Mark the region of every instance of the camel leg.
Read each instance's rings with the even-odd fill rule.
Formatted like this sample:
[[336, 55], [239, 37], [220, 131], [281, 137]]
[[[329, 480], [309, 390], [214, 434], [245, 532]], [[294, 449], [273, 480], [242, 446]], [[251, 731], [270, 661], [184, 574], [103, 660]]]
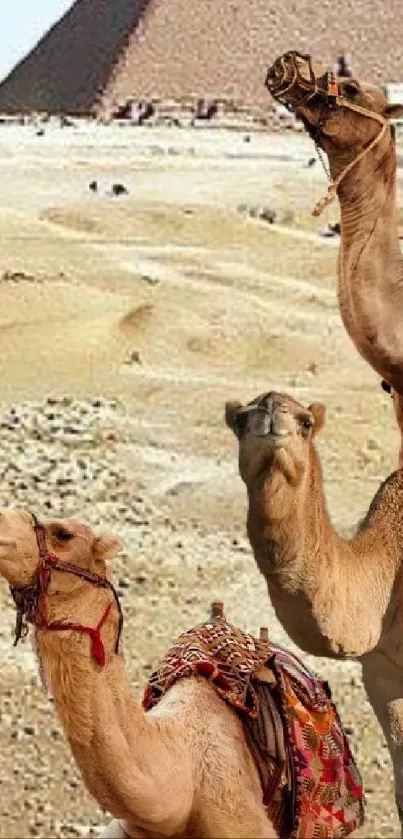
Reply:
[[403, 679], [399, 668], [379, 653], [372, 653], [363, 659], [362, 664], [363, 682], [369, 700], [376, 716], [382, 728], [390, 753], [393, 765], [395, 790], [395, 799], [401, 826], [401, 834], [403, 838]]

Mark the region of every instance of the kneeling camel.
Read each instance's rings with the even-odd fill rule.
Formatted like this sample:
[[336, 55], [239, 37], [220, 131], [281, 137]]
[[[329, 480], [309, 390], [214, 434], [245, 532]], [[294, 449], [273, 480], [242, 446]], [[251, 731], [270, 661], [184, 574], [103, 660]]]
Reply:
[[6, 512], [0, 515], [0, 575], [6, 579], [17, 607], [16, 641], [29, 621], [34, 627], [42, 678], [52, 692], [59, 717], [87, 789], [116, 819], [105, 829], [104, 837], [240, 837], [293, 837], [317, 835], [342, 839], [363, 822], [362, 784], [328, 689], [290, 653], [229, 625], [216, 602], [210, 620], [183, 633], [170, 648], [150, 678], [140, 707], [128, 682], [120, 649], [122, 618], [118, 597], [108, 577], [107, 564], [121, 544], [109, 535], [96, 536], [90, 528], [71, 520], [42, 523], [26, 512]]

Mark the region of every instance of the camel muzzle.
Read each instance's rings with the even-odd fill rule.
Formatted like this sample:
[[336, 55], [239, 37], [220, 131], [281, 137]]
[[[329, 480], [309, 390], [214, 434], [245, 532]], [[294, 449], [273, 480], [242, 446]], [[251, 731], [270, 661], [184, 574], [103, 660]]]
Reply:
[[275, 446], [284, 445], [285, 440], [293, 433], [294, 427], [294, 421], [287, 408], [280, 403], [276, 403], [273, 399], [269, 397], [263, 403], [250, 405], [245, 408], [240, 410], [240, 413], [249, 413], [248, 428], [250, 433], [257, 437], [265, 438]]
[[333, 73], [326, 71], [322, 65], [313, 61], [309, 54], [303, 54], [296, 51], [288, 51], [276, 59], [266, 73], [265, 85], [273, 98], [288, 109], [293, 111], [297, 110], [315, 96], [321, 95], [328, 106], [333, 107], [339, 94], [339, 87]]

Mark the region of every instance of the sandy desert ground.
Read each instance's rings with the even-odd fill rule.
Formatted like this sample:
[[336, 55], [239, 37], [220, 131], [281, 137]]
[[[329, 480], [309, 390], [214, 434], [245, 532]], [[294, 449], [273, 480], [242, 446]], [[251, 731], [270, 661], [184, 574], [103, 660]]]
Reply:
[[[327, 185], [321, 165], [306, 166], [314, 151], [309, 140], [300, 134], [244, 134], [230, 131], [102, 127], [83, 123], [63, 130], [49, 125], [40, 137], [33, 126], [0, 128], [0, 447], [0, 504], [30, 506], [40, 515], [69, 514], [119, 534], [125, 546], [114, 572], [125, 613], [124, 645], [130, 678], [140, 688], [162, 651], [179, 631], [206, 617], [211, 598], [223, 598], [229, 620], [255, 632], [265, 622], [274, 641], [291, 645], [275, 618], [245, 536], [245, 492], [237, 473], [236, 444], [222, 421], [226, 398], [248, 399], [270, 388], [287, 390], [304, 402], [324, 401], [328, 408], [328, 422], [319, 439], [330, 511], [338, 529], [350, 534], [383, 478], [396, 466], [398, 443], [390, 401], [342, 331], [334, 293], [338, 240], [323, 238], [317, 232], [339, 216], [336, 205], [318, 222], [310, 218], [310, 210]], [[0, 585], [0, 644], [2, 659], [0, 699], [0, 837], [84, 836], [108, 819], [84, 790], [52, 708], [42, 695], [29, 642], [12, 648], [13, 609], [5, 585]], [[363, 774], [368, 797], [367, 824], [356, 836], [397, 837], [391, 766], [384, 741], [362, 690], [359, 665], [304, 658], [330, 682]], [[249, 216], [244, 207], [267, 206], [278, 211], [274, 225]], [[108, 194], [112, 182], [124, 182], [130, 194], [116, 198]], [[93, 178], [100, 184], [97, 195], [87, 189]]]

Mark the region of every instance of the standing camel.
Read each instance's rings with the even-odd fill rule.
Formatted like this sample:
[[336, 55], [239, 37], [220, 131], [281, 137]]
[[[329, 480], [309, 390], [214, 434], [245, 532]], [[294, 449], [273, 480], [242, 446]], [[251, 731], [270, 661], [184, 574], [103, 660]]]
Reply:
[[[34, 624], [38, 656], [43, 676], [53, 695], [55, 707], [87, 789], [115, 819], [102, 835], [121, 839], [125, 836], [158, 839], [165, 837], [267, 838], [319, 836], [342, 839], [363, 822], [362, 785], [327, 688], [290, 654], [230, 626], [218, 610], [209, 622], [184, 633], [165, 656], [159, 669], [151, 676], [141, 708], [129, 683], [119, 645], [123, 620], [117, 595], [108, 578], [107, 563], [121, 546], [116, 538], [106, 535], [96, 536], [89, 527], [69, 519], [41, 524], [29, 512], [7, 512], [0, 514], [0, 575], [8, 582], [17, 607], [16, 640], [20, 635], [26, 620]], [[272, 697], [281, 696], [281, 713]]]
[[327, 154], [332, 181], [327, 196], [313, 209], [316, 216], [337, 194], [341, 212], [341, 235], [338, 268], [338, 300], [343, 323], [360, 354], [391, 387], [397, 421], [402, 435], [400, 461], [403, 466], [403, 259], [400, 251], [396, 202], [396, 163], [395, 130], [389, 121], [403, 116], [403, 105], [390, 105], [380, 89], [352, 78], [335, 77], [318, 64], [314, 65], [310, 56], [290, 51], [276, 60], [267, 73], [266, 85], [274, 97], [296, 112], [315, 144]]
[[240, 475], [246, 485], [248, 501], [247, 531], [258, 567], [266, 579], [270, 598], [278, 618], [289, 635], [300, 648], [314, 655], [338, 658], [355, 658], [361, 662], [365, 689], [386, 737], [394, 768], [396, 802], [403, 831], [403, 649], [402, 636], [403, 614], [403, 470], [396, 471], [385, 480], [375, 495], [353, 539], [344, 539], [334, 530], [326, 507], [319, 456], [313, 438], [324, 424], [325, 406], [316, 403], [306, 408], [286, 394], [270, 392], [255, 399], [245, 407], [236, 402], [226, 404], [226, 422], [238, 439]]

